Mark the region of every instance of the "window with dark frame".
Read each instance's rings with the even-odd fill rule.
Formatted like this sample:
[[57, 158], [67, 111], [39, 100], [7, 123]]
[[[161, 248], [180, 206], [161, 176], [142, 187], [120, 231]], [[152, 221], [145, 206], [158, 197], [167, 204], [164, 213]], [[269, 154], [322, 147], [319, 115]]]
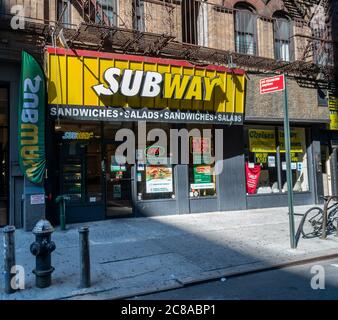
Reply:
[[117, 0], [96, 0], [97, 6], [96, 4], [95, 13], [95, 23], [102, 24], [107, 24], [110, 26], [117, 26]]
[[133, 29], [139, 31], [145, 31], [144, 11], [144, 0], [133, 0], [132, 4], [133, 16]]
[[328, 90], [326, 89], [321, 88], [317, 88], [317, 96], [318, 106], [321, 107], [328, 107]]
[[235, 42], [236, 52], [246, 54], [253, 55], [257, 54], [257, 31], [256, 23], [257, 19], [252, 7], [245, 3], [240, 3], [235, 6], [236, 11], [235, 12]]
[[291, 34], [292, 36], [290, 19], [288, 18], [286, 14], [282, 13], [276, 13], [274, 16], [274, 38], [275, 58], [276, 60], [287, 61], [292, 61], [291, 54]]
[[207, 26], [208, 22], [207, 12], [208, 10], [207, 5], [207, 1], [201, 0], [182, 0], [181, 8], [182, 26], [182, 41], [186, 43], [194, 44], [198, 45], [207, 46], [207, 42], [208, 28]]
[[[61, 21], [63, 25], [67, 27], [67, 26], [71, 24], [71, 4], [69, 0], [59, 0], [58, 5], [58, 20], [61, 17]], [[60, 16], [62, 15], [62, 17]]]

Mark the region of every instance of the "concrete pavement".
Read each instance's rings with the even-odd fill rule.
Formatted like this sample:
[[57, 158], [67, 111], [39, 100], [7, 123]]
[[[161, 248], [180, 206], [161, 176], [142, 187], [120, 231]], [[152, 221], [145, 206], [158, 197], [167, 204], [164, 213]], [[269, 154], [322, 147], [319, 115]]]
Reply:
[[[11, 295], [4, 295], [2, 277], [0, 284], [0, 299], [117, 299], [174, 288], [179, 288], [187, 284], [255, 270], [324, 256], [338, 254], [338, 239], [332, 235], [326, 240], [315, 239], [307, 240], [301, 238], [297, 250], [290, 250], [287, 208], [271, 208], [244, 211], [224, 212], [145, 218], [108, 220], [86, 224], [69, 225], [67, 231], [56, 230], [52, 237], [57, 247], [52, 258], [52, 263], [56, 270], [53, 274], [53, 285], [46, 289], [38, 289], [34, 287], [34, 276], [32, 272], [35, 261], [28, 248], [34, 239], [33, 235], [22, 230], [16, 230], [16, 249], [17, 263], [24, 266], [26, 274], [26, 289]], [[89, 224], [90, 228], [92, 287], [87, 289], [78, 289], [79, 277], [79, 268], [78, 227]], [[295, 213], [304, 213], [309, 206], [295, 207]], [[301, 218], [296, 215], [296, 223]], [[3, 269], [3, 260], [0, 266]]]

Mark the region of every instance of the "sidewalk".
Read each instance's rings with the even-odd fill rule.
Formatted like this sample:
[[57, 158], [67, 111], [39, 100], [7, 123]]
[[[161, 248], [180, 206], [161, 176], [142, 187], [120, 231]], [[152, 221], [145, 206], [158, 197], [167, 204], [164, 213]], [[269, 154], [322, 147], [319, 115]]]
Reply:
[[[26, 272], [26, 289], [11, 295], [4, 294], [2, 277], [0, 283], [0, 300], [17, 299], [116, 299], [173, 288], [178, 288], [193, 282], [224, 277], [234, 274], [338, 253], [338, 238], [332, 235], [327, 240], [313, 239], [309, 240], [300, 238], [297, 250], [290, 250], [287, 208], [271, 208], [265, 209], [158, 217], [147, 218], [107, 220], [88, 224], [90, 228], [92, 287], [87, 289], [78, 289], [79, 271], [78, 227], [86, 224], [69, 225], [67, 231], [61, 231], [57, 228], [52, 237], [57, 246], [52, 258], [52, 264], [55, 268], [51, 287], [44, 289], [34, 288], [35, 278], [31, 271], [34, 269], [35, 259], [29, 252], [29, 246], [34, 240], [32, 233], [16, 230], [16, 256], [17, 264], [24, 265]], [[295, 207], [295, 213], [304, 213], [309, 206]], [[296, 215], [296, 227], [301, 217]], [[0, 267], [3, 271], [3, 259], [1, 259]]]

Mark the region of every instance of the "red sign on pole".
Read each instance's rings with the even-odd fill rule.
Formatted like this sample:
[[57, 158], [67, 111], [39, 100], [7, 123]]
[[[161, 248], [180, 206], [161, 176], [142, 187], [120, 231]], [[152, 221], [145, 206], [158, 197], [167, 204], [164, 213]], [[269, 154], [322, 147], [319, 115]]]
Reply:
[[260, 94], [271, 93], [279, 91], [283, 91], [285, 88], [284, 75], [278, 75], [273, 77], [265, 78], [260, 80]]

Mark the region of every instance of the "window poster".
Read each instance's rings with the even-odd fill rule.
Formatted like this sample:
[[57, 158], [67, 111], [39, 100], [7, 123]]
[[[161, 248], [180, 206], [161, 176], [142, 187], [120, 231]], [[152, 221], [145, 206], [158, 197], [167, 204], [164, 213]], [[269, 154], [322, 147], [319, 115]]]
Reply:
[[268, 167], [275, 167], [276, 165], [275, 156], [268, 156]]
[[209, 165], [195, 165], [193, 171], [194, 179], [194, 183], [197, 184], [205, 184], [203, 183], [210, 184], [212, 181], [212, 173], [211, 166]]
[[162, 165], [151, 165], [146, 167], [146, 193], [160, 193], [173, 192], [173, 186], [172, 169], [173, 168]]
[[259, 163], [264, 164], [268, 162], [268, 153], [255, 153], [256, 159], [256, 163]]
[[121, 186], [120, 184], [117, 184], [113, 185], [113, 198], [116, 199], [120, 199], [121, 197]]
[[[293, 154], [296, 153], [303, 153], [303, 148], [302, 141], [304, 140], [303, 135], [303, 129], [299, 128], [291, 128], [290, 133], [290, 150]], [[280, 152], [285, 152], [284, 130], [279, 130], [279, 132]]]

